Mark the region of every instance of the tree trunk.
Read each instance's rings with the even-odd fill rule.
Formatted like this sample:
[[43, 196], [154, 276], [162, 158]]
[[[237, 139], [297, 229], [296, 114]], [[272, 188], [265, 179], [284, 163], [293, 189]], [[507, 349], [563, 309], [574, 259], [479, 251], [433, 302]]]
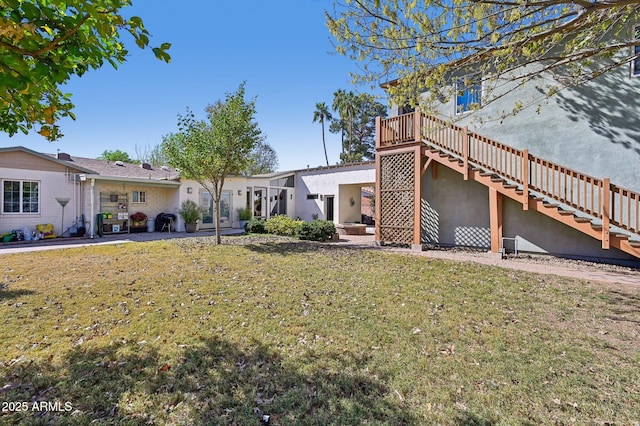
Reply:
[[329, 164], [326, 146], [325, 137], [324, 125], [324, 121], [321, 122], [322, 126], [322, 135], [324, 151], [326, 161], [326, 165], [329, 166]]
[[220, 207], [221, 201], [219, 196], [215, 201], [215, 210], [216, 232], [216, 244], [220, 245], [221, 243], [220, 222]]
[[221, 200], [222, 188], [224, 181], [223, 182], [215, 183], [214, 186], [214, 194], [212, 194], [214, 204], [215, 214], [216, 243], [216, 244], [221, 245], [220, 220], [220, 210]]

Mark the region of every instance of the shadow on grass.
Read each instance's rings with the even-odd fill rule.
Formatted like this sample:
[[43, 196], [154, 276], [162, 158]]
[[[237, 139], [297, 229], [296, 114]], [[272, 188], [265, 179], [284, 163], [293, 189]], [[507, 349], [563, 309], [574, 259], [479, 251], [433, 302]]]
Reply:
[[0, 302], [11, 299], [17, 298], [23, 296], [34, 294], [35, 294], [35, 292], [30, 290], [7, 290], [0, 287]]
[[337, 252], [348, 252], [358, 250], [373, 249], [373, 246], [353, 245], [344, 246], [342, 245], [337, 245], [332, 242], [312, 242], [299, 240], [290, 242], [263, 242], [255, 244], [246, 244], [245, 247], [252, 251], [263, 254], [278, 255], [288, 255], [312, 252], [326, 251]]
[[[90, 349], [76, 348], [54, 367], [49, 364], [15, 364], [3, 369], [7, 384], [0, 392], [4, 401], [58, 401], [63, 408], [68, 401], [73, 408], [68, 411], [43, 411], [3, 414], [2, 422], [25, 424], [87, 424], [94, 421], [109, 424], [184, 424], [203, 425], [226, 424], [260, 424], [264, 415], [269, 416], [269, 424], [416, 424], [420, 423], [383, 383], [368, 374], [362, 360], [352, 357], [342, 357], [327, 359], [305, 359], [304, 372], [293, 366], [273, 350], [258, 341], [243, 347], [213, 338], [200, 345], [182, 349], [171, 358], [151, 346], [128, 343]], [[319, 368], [325, 361], [335, 366], [329, 371]]]
[[633, 294], [620, 289], [610, 291], [611, 296], [610, 303], [613, 305], [612, 312], [615, 316], [611, 315], [610, 319], [617, 321], [624, 321], [636, 323], [640, 323], [640, 294]]

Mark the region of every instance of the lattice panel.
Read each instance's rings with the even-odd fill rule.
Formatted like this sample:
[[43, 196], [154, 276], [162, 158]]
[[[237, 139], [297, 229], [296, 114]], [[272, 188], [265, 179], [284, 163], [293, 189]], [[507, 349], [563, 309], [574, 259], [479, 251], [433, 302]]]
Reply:
[[406, 189], [412, 189], [415, 187], [414, 182], [414, 152], [406, 152], [404, 153], [387, 155], [381, 156], [380, 160], [381, 174], [381, 190]]
[[406, 152], [405, 153], [384, 155], [380, 159], [380, 185], [381, 189], [380, 198], [380, 229], [381, 241], [411, 244], [413, 240], [414, 208], [415, 179], [414, 168], [414, 152]]
[[381, 227], [381, 241], [386, 242], [406, 244], [411, 244], [413, 240], [413, 229], [407, 229], [389, 228]]
[[414, 211], [413, 207], [414, 197], [414, 190], [396, 190], [394, 191], [381, 191], [380, 197], [381, 203], [381, 226], [396, 226], [413, 228], [413, 217]]

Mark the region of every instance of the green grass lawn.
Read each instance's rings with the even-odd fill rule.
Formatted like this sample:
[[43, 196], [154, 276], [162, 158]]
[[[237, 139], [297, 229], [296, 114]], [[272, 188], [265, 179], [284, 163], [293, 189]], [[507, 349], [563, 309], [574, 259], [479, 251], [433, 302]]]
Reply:
[[603, 286], [580, 281], [407, 255], [275, 238], [227, 237], [223, 246], [211, 245], [212, 239], [196, 238], [7, 255], [0, 257], [0, 403], [0, 424], [197, 424], [257, 425], [266, 414], [273, 425], [308, 424], [448, 424], [459, 425], [528, 424], [632, 425], [640, 422], [640, 288]]

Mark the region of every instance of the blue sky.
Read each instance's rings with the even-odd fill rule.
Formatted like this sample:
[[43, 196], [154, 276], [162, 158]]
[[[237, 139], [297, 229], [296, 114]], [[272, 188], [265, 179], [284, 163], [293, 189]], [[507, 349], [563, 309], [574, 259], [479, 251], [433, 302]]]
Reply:
[[[379, 89], [351, 85], [349, 73], [357, 70], [357, 63], [334, 53], [330, 35], [325, 23], [324, 11], [332, 8], [332, 0], [215, 1], [207, 0], [189, 0], [179, 3], [167, 0], [134, 0], [134, 6], [126, 10], [126, 15], [140, 15], [153, 36], [151, 44], [172, 43], [170, 65], [155, 59], [150, 49], [140, 50], [126, 34], [124, 39], [130, 53], [128, 61], [115, 70], [108, 64], [70, 82], [65, 91], [72, 93], [77, 120], [62, 121], [62, 132], [66, 135], [59, 141], [50, 144], [36, 133], [11, 137], [0, 132], [0, 146], [22, 145], [40, 152], [54, 153], [58, 150], [82, 157], [98, 157], [105, 149], [126, 151], [135, 159], [135, 147], [155, 146], [161, 142], [162, 136], [177, 130], [177, 115], [191, 108], [199, 118], [205, 119], [204, 108], [237, 88], [245, 80], [247, 98], [256, 97], [257, 122], [278, 155], [280, 171], [325, 165], [320, 124], [312, 122], [316, 102], [325, 102], [331, 107], [334, 91], [341, 89], [382, 94]], [[329, 133], [326, 125], [327, 147], [330, 165], [339, 162], [340, 136]]]

